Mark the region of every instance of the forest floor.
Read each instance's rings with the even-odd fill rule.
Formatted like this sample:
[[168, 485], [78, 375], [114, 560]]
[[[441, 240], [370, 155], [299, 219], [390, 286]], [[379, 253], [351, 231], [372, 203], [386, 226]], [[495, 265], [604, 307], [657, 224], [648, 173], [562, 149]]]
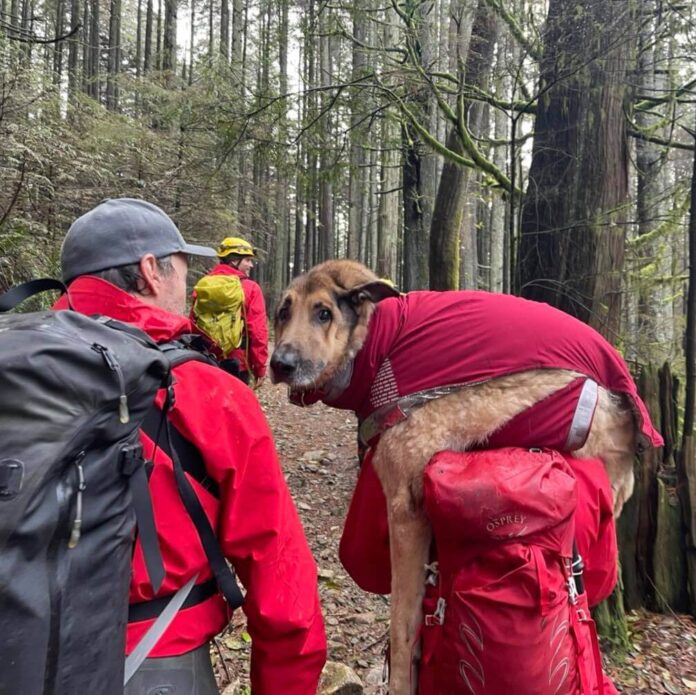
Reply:
[[[363, 680], [366, 695], [376, 695], [379, 691], [388, 627], [388, 601], [386, 597], [366, 593], [359, 589], [348, 576], [338, 560], [338, 544], [346, 511], [358, 472], [355, 419], [352, 413], [332, 409], [321, 404], [302, 409], [287, 403], [286, 388], [266, 383], [258, 394], [273, 431], [287, 480], [302, 519], [306, 533], [319, 567], [320, 592], [326, 623], [330, 660], [350, 666]], [[607, 669], [619, 690], [627, 695], [680, 694], [696, 693], [696, 620], [686, 615], [665, 615], [640, 612], [628, 614], [632, 645], [627, 655], [618, 663], [607, 658]], [[250, 646], [243, 613], [238, 611], [231, 626], [216, 642], [216, 671], [225, 695], [242, 695], [248, 691], [248, 667]]]

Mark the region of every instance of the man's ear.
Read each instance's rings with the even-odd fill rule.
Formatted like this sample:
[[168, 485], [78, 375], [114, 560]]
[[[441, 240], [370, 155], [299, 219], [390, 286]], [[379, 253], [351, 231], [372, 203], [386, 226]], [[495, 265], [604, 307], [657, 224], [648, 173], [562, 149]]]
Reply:
[[160, 285], [161, 276], [159, 267], [155, 255], [148, 253], [140, 259], [139, 266], [143, 286], [141, 294], [148, 296], [156, 295]]
[[353, 306], [359, 306], [366, 302], [377, 303], [389, 297], [397, 297], [400, 295], [399, 291], [386, 281], [376, 280], [358, 286], [352, 289], [348, 293], [348, 297]]

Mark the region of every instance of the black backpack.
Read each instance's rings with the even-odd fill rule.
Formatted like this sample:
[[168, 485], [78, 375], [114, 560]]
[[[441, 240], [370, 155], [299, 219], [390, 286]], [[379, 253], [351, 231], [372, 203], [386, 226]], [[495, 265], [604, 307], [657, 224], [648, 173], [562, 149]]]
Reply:
[[[158, 590], [164, 575], [153, 522], [139, 432], [159, 388], [171, 386], [171, 359], [148, 336], [131, 326], [103, 317], [87, 317], [71, 311], [0, 314], [0, 695], [75, 695], [86, 693], [122, 695], [129, 581], [136, 520], [153, 589]], [[197, 526], [221, 590], [234, 608], [241, 604], [241, 595], [215, 543], [212, 530], [206, 520]], [[34, 281], [0, 296], [0, 312], [39, 290], [61, 287], [57, 281]], [[175, 473], [181, 495], [195, 521], [202, 511], [174, 453]], [[175, 350], [176, 362], [199, 358], [196, 352]], [[168, 423], [162, 428], [170, 440]]]

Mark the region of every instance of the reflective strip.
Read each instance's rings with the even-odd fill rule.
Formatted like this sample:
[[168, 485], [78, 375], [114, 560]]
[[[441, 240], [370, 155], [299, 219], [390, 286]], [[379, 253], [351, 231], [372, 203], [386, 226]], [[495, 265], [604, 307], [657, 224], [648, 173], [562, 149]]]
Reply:
[[569, 451], [577, 450], [583, 446], [587, 438], [597, 404], [598, 400], [598, 386], [596, 382], [587, 378], [583, 385], [569, 431], [565, 449]]
[[167, 605], [141, 639], [129, 656], [125, 658], [124, 677], [124, 687], [125, 687], [172, 622], [193, 588], [198, 577], [198, 573], [176, 592]]

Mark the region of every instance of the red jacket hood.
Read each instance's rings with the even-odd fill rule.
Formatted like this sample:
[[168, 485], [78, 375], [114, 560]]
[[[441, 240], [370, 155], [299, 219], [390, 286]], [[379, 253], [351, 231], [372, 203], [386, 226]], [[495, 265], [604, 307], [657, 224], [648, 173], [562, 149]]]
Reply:
[[69, 285], [67, 296], [63, 295], [52, 307], [56, 310], [71, 308], [86, 315], [103, 314], [120, 321], [134, 325], [144, 331], [154, 340], [159, 343], [171, 340], [181, 335], [195, 332], [187, 316], [179, 316], [154, 306], [147, 304], [103, 279], [92, 276], [82, 276]]

